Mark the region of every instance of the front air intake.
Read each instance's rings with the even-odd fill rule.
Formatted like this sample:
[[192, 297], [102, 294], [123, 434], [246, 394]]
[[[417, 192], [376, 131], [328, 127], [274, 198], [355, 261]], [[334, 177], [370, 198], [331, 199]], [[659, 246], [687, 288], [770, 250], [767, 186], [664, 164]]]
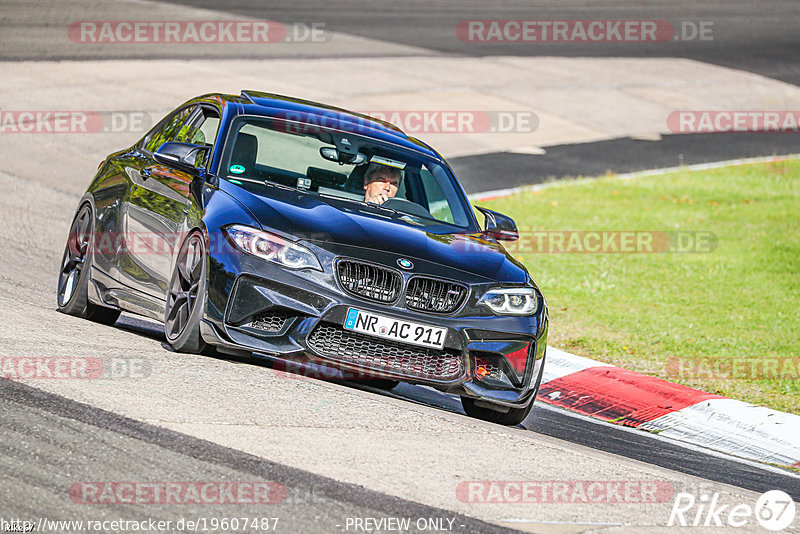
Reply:
[[356, 296], [383, 303], [394, 302], [398, 297], [402, 284], [402, 279], [399, 273], [392, 270], [361, 262], [350, 260], [340, 260], [337, 265], [337, 276], [342, 287], [346, 292]]
[[406, 306], [411, 309], [428, 312], [441, 313], [452, 313], [461, 307], [467, 295], [467, 288], [456, 283], [425, 277], [414, 277], [409, 281], [406, 293]]

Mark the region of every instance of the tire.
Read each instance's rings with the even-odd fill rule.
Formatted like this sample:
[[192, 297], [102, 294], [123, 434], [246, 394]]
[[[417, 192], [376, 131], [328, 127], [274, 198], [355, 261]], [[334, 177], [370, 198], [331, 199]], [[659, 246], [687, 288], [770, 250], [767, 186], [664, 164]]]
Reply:
[[510, 426], [517, 425], [526, 419], [532, 409], [534, 402], [532, 401], [526, 408], [509, 408], [508, 412], [503, 412], [481, 407], [475, 405], [475, 399], [465, 397], [461, 397], [461, 401], [465, 412], [468, 416], [494, 423]]
[[92, 210], [90, 204], [85, 204], [79, 210], [74, 219], [70, 229], [58, 279], [57, 298], [58, 310], [63, 313], [88, 319], [92, 321], [107, 325], [113, 325], [121, 314], [120, 310], [109, 308], [91, 303], [88, 299], [88, 287], [92, 263], [92, 253], [90, 245], [93, 240], [93, 221]]
[[207, 354], [213, 352], [213, 347], [205, 343], [200, 334], [200, 326], [206, 301], [207, 258], [205, 242], [202, 232], [194, 231], [186, 239], [179, 250], [167, 292], [164, 325], [165, 338], [172, 349], [177, 352], [200, 354]]
[[499, 424], [510, 426], [514, 426], [519, 424], [524, 421], [532, 409], [542, 380], [544, 368], [544, 360], [542, 360], [535, 387], [532, 394], [533, 398], [527, 408], [510, 408], [508, 412], [501, 412], [486, 408], [475, 406], [475, 399], [465, 397], [461, 397], [462, 406], [466, 414], [472, 417]]

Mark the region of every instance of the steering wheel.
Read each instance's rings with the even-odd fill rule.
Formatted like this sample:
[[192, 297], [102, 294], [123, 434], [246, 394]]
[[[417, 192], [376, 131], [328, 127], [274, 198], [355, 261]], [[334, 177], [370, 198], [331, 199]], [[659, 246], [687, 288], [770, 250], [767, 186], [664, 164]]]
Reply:
[[386, 207], [401, 212], [416, 216], [427, 218], [433, 218], [429, 211], [422, 206], [408, 200], [395, 197], [391, 197], [381, 204], [382, 207]]

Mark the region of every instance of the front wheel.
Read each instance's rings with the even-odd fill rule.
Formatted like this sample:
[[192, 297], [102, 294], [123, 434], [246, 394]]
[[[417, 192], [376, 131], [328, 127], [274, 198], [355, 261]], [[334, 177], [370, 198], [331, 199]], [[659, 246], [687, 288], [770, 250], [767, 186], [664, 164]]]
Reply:
[[166, 338], [173, 351], [198, 354], [210, 352], [211, 347], [205, 343], [200, 334], [200, 328], [206, 297], [205, 283], [207, 275], [207, 257], [205, 243], [201, 232], [193, 232], [185, 240], [177, 257], [167, 294], [164, 325]]
[[494, 423], [510, 426], [519, 424], [526, 419], [533, 407], [533, 399], [526, 408], [509, 408], [507, 412], [503, 412], [475, 405], [475, 399], [465, 397], [461, 397], [462, 406], [465, 412], [468, 416]]
[[63, 313], [86, 318], [95, 322], [108, 325], [114, 324], [120, 315], [120, 311], [91, 303], [88, 299], [88, 287], [92, 263], [91, 244], [93, 240], [93, 223], [92, 210], [89, 204], [85, 204], [78, 212], [70, 228], [58, 278], [57, 299], [58, 310]]

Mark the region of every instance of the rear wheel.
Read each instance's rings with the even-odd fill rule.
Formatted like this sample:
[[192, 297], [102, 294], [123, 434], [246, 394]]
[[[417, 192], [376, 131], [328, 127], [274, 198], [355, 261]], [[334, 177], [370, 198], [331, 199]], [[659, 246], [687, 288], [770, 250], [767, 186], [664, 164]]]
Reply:
[[192, 232], [184, 242], [179, 252], [167, 294], [164, 326], [166, 339], [174, 351], [199, 354], [211, 352], [213, 348], [204, 342], [199, 331], [206, 299], [205, 283], [207, 274], [206, 248], [203, 236], [200, 232]]
[[81, 208], [73, 221], [68, 237], [59, 275], [57, 297], [58, 310], [64, 313], [85, 318], [100, 323], [108, 325], [115, 323], [120, 314], [119, 310], [108, 308], [91, 303], [88, 299], [88, 287], [92, 262], [90, 246], [93, 239], [93, 219], [91, 206], [87, 204]]
[[462, 405], [466, 414], [472, 417], [499, 424], [511, 426], [519, 424], [526, 419], [533, 406], [533, 400], [526, 408], [509, 408], [507, 412], [503, 412], [489, 408], [475, 405], [476, 400], [468, 397], [461, 397]]

